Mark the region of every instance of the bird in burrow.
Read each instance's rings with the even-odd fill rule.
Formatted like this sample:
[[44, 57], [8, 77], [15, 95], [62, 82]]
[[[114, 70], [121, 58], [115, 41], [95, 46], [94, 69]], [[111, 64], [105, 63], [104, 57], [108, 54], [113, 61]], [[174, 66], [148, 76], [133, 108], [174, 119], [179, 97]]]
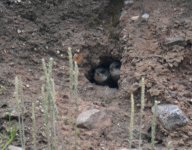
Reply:
[[120, 76], [120, 69], [121, 65], [120, 62], [114, 61], [116, 62], [112, 62], [109, 67], [109, 70], [112, 80], [116, 82], [119, 80]]
[[97, 84], [102, 85], [106, 85], [109, 80], [110, 76], [110, 74], [107, 68], [99, 67], [100, 68], [96, 68], [94, 72], [94, 79], [96, 83]]

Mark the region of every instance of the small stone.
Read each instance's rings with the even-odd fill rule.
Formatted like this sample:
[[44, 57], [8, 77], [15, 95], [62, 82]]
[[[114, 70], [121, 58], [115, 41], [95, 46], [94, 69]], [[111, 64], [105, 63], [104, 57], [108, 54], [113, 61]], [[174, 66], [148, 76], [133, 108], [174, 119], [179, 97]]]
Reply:
[[80, 114], [79, 115], [76, 121], [77, 126], [80, 128], [84, 128], [88, 129], [99, 128], [105, 126], [109, 126], [111, 121], [109, 120], [111, 119], [107, 118], [106, 113], [103, 111], [101, 111], [97, 109], [92, 109], [85, 111]]
[[149, 18], [149, 14], [148, 13], [144, 13], [141, 17], [142, 19], [147, 21]]
[[132, 0], [125, 0], [124, 3], [126, 5], [130, 5], [134, 3], [134, 1]]
[[132, 19], [130, 20], [135, 21], [139, 19], [139, 16], [134, 16], [130, 18]]
[[178, 37], [180, 36], [176, 37], [169, 37], [165, 38], [165, 40], [164, 45], [168, 46], [179, 45], [185, 45], [185, 43], [186, 43], [184, 38], [182, 37]]
[[18, 29], [17, 32], [18, 34], [22, 33], [22, 30]]
[[22, 148], [20, 147], [15, 146], [11, 145], [9, 147], [8, 145], [8, 150], [22, 150]]
[[40, 112], [44, 113], [45, 112], [42, 106], [40, 104], [39, 108]]
[[[189, 121], [189, 120], [185, 114], [183, 112], [177, 105], [168, 104], [164, 104], [162, 105], [158, 105], [157, 108], [157, 117], [158, 117], [160, 121], [166, 129], [171, 130], [175, 129], [176, 128], [185, 126]], [[153, 113], [154, 111], [154, 106], [152, 109]]]

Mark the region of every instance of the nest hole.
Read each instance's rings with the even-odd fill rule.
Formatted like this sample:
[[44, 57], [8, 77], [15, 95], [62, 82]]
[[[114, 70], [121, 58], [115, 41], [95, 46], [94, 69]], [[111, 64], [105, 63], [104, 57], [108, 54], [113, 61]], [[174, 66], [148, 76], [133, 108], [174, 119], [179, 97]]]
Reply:
[[119, 59], [116, 59], [111, 57], [107, 57], [105, 56], [100, 58], [100, 63], [96, 66], [91, 66], [91, 67], [86, 75], [87, 78], [90, 82], [100, 86], [107, 86], [111, 88], [117, 88], [118, 90], [118, 81], [120, 77], [120, 73], [121, 63]]

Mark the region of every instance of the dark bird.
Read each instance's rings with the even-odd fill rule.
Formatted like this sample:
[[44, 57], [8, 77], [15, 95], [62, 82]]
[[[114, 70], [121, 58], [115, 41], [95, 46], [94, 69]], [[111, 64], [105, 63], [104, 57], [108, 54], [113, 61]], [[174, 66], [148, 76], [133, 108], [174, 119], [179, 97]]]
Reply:
[[120, 76], [120, 71], [121, 63], [119, 62], [112, 62], [109, 67], [110, 74], [112, 79], [116, 82], [119, 80]]
[[100, 85], [104, 85], [107, 84], [108, 80], [109, 80], [110, 74], [108, 70], [109, 69], [103, 68], [96, 68], [94, 72], [94, 79], [96, 83]]

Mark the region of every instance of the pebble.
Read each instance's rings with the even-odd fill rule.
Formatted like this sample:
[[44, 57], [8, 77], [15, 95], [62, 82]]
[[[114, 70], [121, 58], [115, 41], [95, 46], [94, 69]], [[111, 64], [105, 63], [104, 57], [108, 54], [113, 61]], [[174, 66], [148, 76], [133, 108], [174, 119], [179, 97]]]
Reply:
[[135, 21], [139, 19], [139, 16], [134, 16], [130, 18], [132, 19], [130, 20]]
[[[171, 130], [176, 129], [176, 128], [185, 126], [189, 121], [189, 120], [185, 114], [183, 112], [177, 105], [167, 104], [161, 104], [163, 105], [158, 105], [157, 108], [157, 117], [158, 117], [160, 121], [166, 129]], [[152, 110], [154, 113], [154, 106]]]
[[124, 3], [124, 5], [129, 5], [134, 3], [134, 1], [132, 0], [125, 0]]
[[17, 32], [18, 34], [22, 33], [22, 30], [18, 29]]
[[147, 21], [149, 18], [149, 14], [148, 13], [144, 13], [141, 17], [143, 20]]
[[16, 146], [10, 145], [9, 147], [8, 145], [8, 150], [24, 150], [20, 147], [18, 147]]
[[30, 87], [29, 84], [26, 84], [26, 87], [29, 88]]
[[101, 127], [108, 126], [112, 123], [111, 122], [109, 118], [107, 118], [107, 114], [103, 111], [101, 111], [97, 109], [91, 109], [86, 111], [85, 111], [79, 114], [79, 116], [77, 118], [76, 123], [77, 127], [82, 128], [91, 129]]
[[179, 45], [185, 45], [185, 39], [182, 37], [179, 36], [175, 37], [169, 37], [165, 38], [165, 40], [164, 45], [168, 46]]

